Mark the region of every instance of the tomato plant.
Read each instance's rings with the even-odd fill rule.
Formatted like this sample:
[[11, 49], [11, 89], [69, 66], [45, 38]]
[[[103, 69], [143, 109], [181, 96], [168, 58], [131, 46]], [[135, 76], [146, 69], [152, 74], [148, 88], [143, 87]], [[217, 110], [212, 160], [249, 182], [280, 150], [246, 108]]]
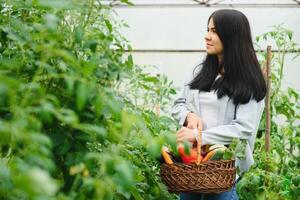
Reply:
[[[288, 51], [293, 51], [297, 53], [293, 59], [300, 55], [298, 44], [294, 41], [292, 32], [281, 25], [275, 25], [273, 30], [256, 37], [256, 45], [260, 50], [258, 56], [262, 66], [266, 61], [266, 51], [263, 51], [260, 43], [267, 41], [269, 42], [273, 41], [276, 45], [277, 52], [273, 52], [271, 65], [272, 73], [271, 106], [271, 150], [270, 154], [266, 154], [265, 149], [265, 139], [264, 135], [265, 129], [265, 114], [263, 117], [255, 146], [254, 155], [256, 163], [250, 171], [246, 174], [238, 185], [237, 190], [241, 199], [294, 199], [298, 199], [300, 195], [300, 188], [298, 182], [300, 171], [300, 161], [299, 157], [300, 141], [300, 128], [299, 123], [300, 115], [299, 92], [292, 88], [286, 90], [282, 90], [282, 84], [285, 56]], [[278, 123], [279, 116], [285, 122]]]
[[[169, 87], [169, 81], [164, 78], [159, 78], [137, 71], [131, 56], [125, 53], [125, 49], [132, 49], [126, 40], [118, 32], [118, 27], [123, 25], [115, 19], [110, 6], [103, 5], [101, 1], [92, 0], [86, 1], [28, 1], [20, 0], [12, 1], [1, 1], [0, 14], [0, 140], [0, 199], [168, 199], [172, 198], [157, 176], [158, 170], [156, 159], [163, 143], [171, 138], [173, 120], [165, 116], [157, 117], [149, 107], [142, 108], [136, 107], [132, 99], [134, 87], [156, 84], [155, 90], [150, 94], [158, 101], [165, 102], [174, 89]], [[139, 82], [126, 84], [127, 94], [123, 95], [119, 86], [131, 79], [133, 73], [143, 78]], [[159, 91], [166, 91], [163, 97]]]

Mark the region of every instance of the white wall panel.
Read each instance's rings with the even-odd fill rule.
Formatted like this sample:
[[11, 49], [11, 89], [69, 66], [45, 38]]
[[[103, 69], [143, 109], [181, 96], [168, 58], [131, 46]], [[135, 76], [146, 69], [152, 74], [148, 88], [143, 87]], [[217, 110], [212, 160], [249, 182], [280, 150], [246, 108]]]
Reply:
[[[165, 6], [147, 7], [127, 7], [114, 7], [120, 18], [127, 22], [130, 27], [122, 29], [121, 32], [131, 43], [134, 50], [142, 50], [142, 52], [134, 52], [134, 58], [137, 64], [143, 64], [156, 65], [161, 73], [167, 74], [177, 87], [181, 86], [184, 78], [185, 71], [190, 70], [194, 63], [203, 58], [204, 53], [187, 51], [204, 51], [204, 36], [206, 29], [207, 18], [213, 11], [221, 8], [197, 6], [169, 7]], [[271, 30], [270, 26], [283, 23], [285, 27], [293, 31], [295, 40], [300, 44], [300, 29], [299, 25], [300, 19], [300, 7], [282, 7], [284, 8], [274, 7], [239, 7], [237, 9], [243, 12], [249, 19], [251, 26], [253, 38], [257, 35], [264, 33]], [[298, 78], [300, 73], [300, 57], [293, 61], [289, 58], [293, 56], [290, 53], [285, 62], [285, 69], [284, 88], [289, 85], [300, 91], [300, 79]], [[272, 45], [274, 50], [274, 44], [270, 43]], [[168, 52], [169, 49], [174, 52]], [[183, 50], [187, 52], [179, 52]]]
[[[203, 39], [206, 29], [207, 20], [209, 16], [216, 8], [196, 7], [171, 7], [173, 8], [165, 7], [160, 8], [158, 7], [153, 8], [145, 7], [123, 7], [119, 8], [115, 8], [120, 17], [126, 21], [131, 28], [124, 28], [122, 32], [131, 42], [135, 49], [204, 49], [204, 39]], [[271, 30], [270, 26], [284, 23], [285, 27], [294, 31], [295, 36], [300, 42], [300, 30], [299, 26], [300, 18], [300, 8], [239, 8], [248, 18], [251, 26], [253, 38], [255, 36]]]

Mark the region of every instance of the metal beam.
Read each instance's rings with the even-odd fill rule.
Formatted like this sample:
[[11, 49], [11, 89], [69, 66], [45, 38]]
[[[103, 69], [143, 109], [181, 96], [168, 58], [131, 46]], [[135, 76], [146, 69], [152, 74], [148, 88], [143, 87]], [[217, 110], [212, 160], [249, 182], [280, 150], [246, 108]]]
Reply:
[[208, 4], [198, 4], [194, 5], [188, 4], [151, 4], [153, 5], [145, 4], [139, 4], [137, 5], [132, 6], [124, 5], [115, 5], [111, 7], [116, 8], [162, 8], [174, 8], [183, 7], [187, 8], [189, 7], [193, 8], [197, 7], [208, 8], [206, 7], [219, 8], [300, 8], [300, 4], [212, 4], [214, 5]]
[[[132, 51], [126, 50], [125, 50], [126, 52], [141, 53], [197, 53], [197, 52], [201, 53], [205, 53], [207, 51], [203, 49], [133, 49]], [[293, 51], [286, 51], [286, 53], [300, 53], [300, 50], [296, 51], [297, 50]], [[256, 52], [262, 52], [265, 50], [256, 50]], [[280, 52], [277, 50], [272, 50], [272, 52]]]
[[133, 6], [122, 3], [115, 0], [105, 0], [101, 2], [105, 5], [109, 5], [111, 3], [112, 7], [123, 8], [137, 8], [141, 7], [160, 8], [166, 7], [170, 8], [175, 7], [201, 7], [205, 8], [209, 7], [224, 8], [266, 8], [300, 8], [300, 0], [294, 0], [286, 1], [288, 0], [274, 1], [271, 0], [267, 1], [259, 1], [261, 0], [253, 1], [255, 0], [246, 2], [239, 0], [234, 1], [230, 0], [195, 0], [185, 1], [181, 0], [175, 1], [164, 0], [158, 1], [138, 1], [130, 0], [134, 4]]

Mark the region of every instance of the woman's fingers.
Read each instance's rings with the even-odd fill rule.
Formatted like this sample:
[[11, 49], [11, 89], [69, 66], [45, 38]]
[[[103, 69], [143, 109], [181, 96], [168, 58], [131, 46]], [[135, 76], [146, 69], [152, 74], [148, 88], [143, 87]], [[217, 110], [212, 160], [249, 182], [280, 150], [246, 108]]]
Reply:
[[198, 129], [202, 128], [202, 120], [199, 116], [194, 113], [189, 113], [187, 119], [187, 128], [192, 129], [198, 128]]
[[196, 141], [195, 140], [194, 133], [193, 135], [192, 129], [186, 128], [187, 127], [183, 127], [177, 132], [176, 136], [177, 140], [177, 142], [185, 141], [184, 140], [192, 142]]
[[176, 136], [177, 142], [187, 141], [191, 142], [195, 142], [196, 141], [195, 136], [194, 132], [193, 134], [193, 129], [202, 129], [202, 119], [195, 114], [193, 113], [189, 113], [188, 118], [188, 120], [187, 127], [183, 127], [177, 131]]
[[196, 121], [191, 121], [187, 124], [187, 128], [192, 129], [194, 129], [197, 125]]
[[185, 129], [182, 129], [185, 127], [181, 128], [177, 133], [176, 136], [177, 140], [181, 140], [185, 137], [186, 131], [185, 133]]
[[192, 129], [198, 128], [202, 128], [202, 121], [200, 120], [196, 120], [198, 121], [195, 121], [188, 123], [187, 128]]
[[203, 124], [201, 119], [200, 119], [197, 124], [197, 127], [195, 128], [202, 130], [203, 128]]

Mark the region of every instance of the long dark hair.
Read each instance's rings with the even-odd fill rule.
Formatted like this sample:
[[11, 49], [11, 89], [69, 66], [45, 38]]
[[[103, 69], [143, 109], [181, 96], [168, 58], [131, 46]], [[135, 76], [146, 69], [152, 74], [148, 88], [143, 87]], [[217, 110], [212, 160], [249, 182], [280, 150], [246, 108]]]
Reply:
[[[203, 65], [200, 73], [189, 83], [190, 89], [198, 89], [200, 91], [207, 91], [216, 90], [218, 98], [228, 95], [233, 100], [235, 104], [245, 104], [253, 97], [257, 102], [263, 99], [266, 94], [266, 85], [255, 52], [252, 42], [251, 32], [249, 23], [245, 15], [239, 11], [230, 9], [216, 10], [209, 18], [208, 24], [211, 18], [214, 23], [217, 33], [223, 45], [223, 58], [220, 64], [216, 55], [207, 55], [204, 61], [199, 65]], [[219, 78], [215, 81], [217, 75], [221, 68], [225, 71], [224, 75]]]

